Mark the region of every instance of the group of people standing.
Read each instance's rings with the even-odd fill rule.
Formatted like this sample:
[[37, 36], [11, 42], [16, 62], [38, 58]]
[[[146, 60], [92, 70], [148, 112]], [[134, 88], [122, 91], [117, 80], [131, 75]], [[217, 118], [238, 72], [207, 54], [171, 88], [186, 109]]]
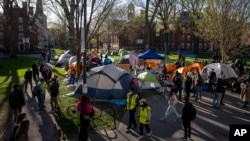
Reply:
[[[126, 103], [126, 109], [129, 113], [129, 120], [127, 128], [127, 133], [130, 133], [131, 129], [136, 129], [137, 127], [136, 112], [138, 108], [138, 114], [139, 130], [139, 134], [138, 139], [142, 139], [143, 137], [143, 129], [145, 128], [147, 132], [147, 136], [151, 136], [152, 134], [152, 130], [150, 127], [151, 120], [152, 114], [151, 108], [146, 99], [142, 98], [139, 97], [139, 96], [134, 89], [135, 88], [131, 88], [130, 92], [127, 94]], [[177, 102], [176, 93], [176, 89], [172, 88], [169, 95], [168, 99], [168, 103], [169, 105], [164, 115], [161, 119], [162, 120], [166, 120], [171, 113], [175, 113], [177, 118], [178, 119], [182, 119], [183, 123], [184, 131], [184, 135], [183, 139], [185, 139], [190, 138], [191, 134], [191, 123], [192, 117], [191, 119], [192, 114], [190, 112], [191, 107], [193, 107], [192, 103], [190, 102], [189, 101], [189, 97], [185, 97], [185, 101], [182, 112], [181, 116], [176, 110], [175, 106]]]

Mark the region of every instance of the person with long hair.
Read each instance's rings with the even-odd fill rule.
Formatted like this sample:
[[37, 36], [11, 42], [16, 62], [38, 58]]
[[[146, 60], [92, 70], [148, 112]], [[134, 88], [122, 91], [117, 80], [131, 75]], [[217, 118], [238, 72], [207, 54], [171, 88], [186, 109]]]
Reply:
[[93, 108], [90, 102], [90, 98], [86, 95], [82, 95], [79, 99], [81, 100], [77, 103], [77, 109], [80, 113], [80, 132], [78, 137], [80, 141], [87, 141], [88, 139], [88, 128], [90, 124], [91, 113], [93, 112]]

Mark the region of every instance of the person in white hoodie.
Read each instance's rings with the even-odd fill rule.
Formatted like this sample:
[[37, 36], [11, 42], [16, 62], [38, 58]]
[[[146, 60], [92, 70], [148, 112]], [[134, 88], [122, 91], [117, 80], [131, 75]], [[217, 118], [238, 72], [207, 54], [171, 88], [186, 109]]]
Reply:
[[175, 113], [176, 117], [177, 120], [181, 118], [180, 114], [178, 113], [175, 107], [175, 106], [177, 103], [177, 99], [176, 95], [175, 90], [174, 88], [171, 88], [170, 93], [170, 95], [168, 99], [168, 106], [167, 110], [166, 110], [164, 115], [161, 119], [162, 121], [166, 120], [171, 113]]

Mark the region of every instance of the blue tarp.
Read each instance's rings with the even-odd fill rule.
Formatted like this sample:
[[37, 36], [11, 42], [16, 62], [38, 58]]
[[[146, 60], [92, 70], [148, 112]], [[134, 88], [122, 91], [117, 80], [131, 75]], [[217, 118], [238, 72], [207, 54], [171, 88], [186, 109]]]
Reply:
[[164, 57], [159, 55], [151, 49], [147, 50], [145, 53], [138, 55], [139, 60], [140, 59], [145, 59], [143, 60], [148, 59], [158, 59], [163, 60], [166, 58]]

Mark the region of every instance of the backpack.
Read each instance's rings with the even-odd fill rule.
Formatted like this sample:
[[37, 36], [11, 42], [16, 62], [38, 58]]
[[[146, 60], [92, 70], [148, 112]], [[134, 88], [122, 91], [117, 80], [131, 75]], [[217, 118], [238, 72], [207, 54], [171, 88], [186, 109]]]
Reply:
[[175, 85], [177, 86], [181, 86], [182, 83], [181, 76], [176, 76], [174, 80]]
[[40, 87], [41, 86], [38, 85], [34, 86], [34, 87], [32, 91], [32, 96], [35, 97], [40, 95], [41, 93]]
[[191, 110], [191, 120], [195, 120], [196, 116], [196, 108], [192, 105], [193, 106], [189, 106], [191, 107], [190, 112]]
[[10, 93], [9, 96], [9, 103], [12, 108], [18, 108], [22, 105], [21, 100], [21, 96], [20, 96], [18, 91], [14, 91]]

